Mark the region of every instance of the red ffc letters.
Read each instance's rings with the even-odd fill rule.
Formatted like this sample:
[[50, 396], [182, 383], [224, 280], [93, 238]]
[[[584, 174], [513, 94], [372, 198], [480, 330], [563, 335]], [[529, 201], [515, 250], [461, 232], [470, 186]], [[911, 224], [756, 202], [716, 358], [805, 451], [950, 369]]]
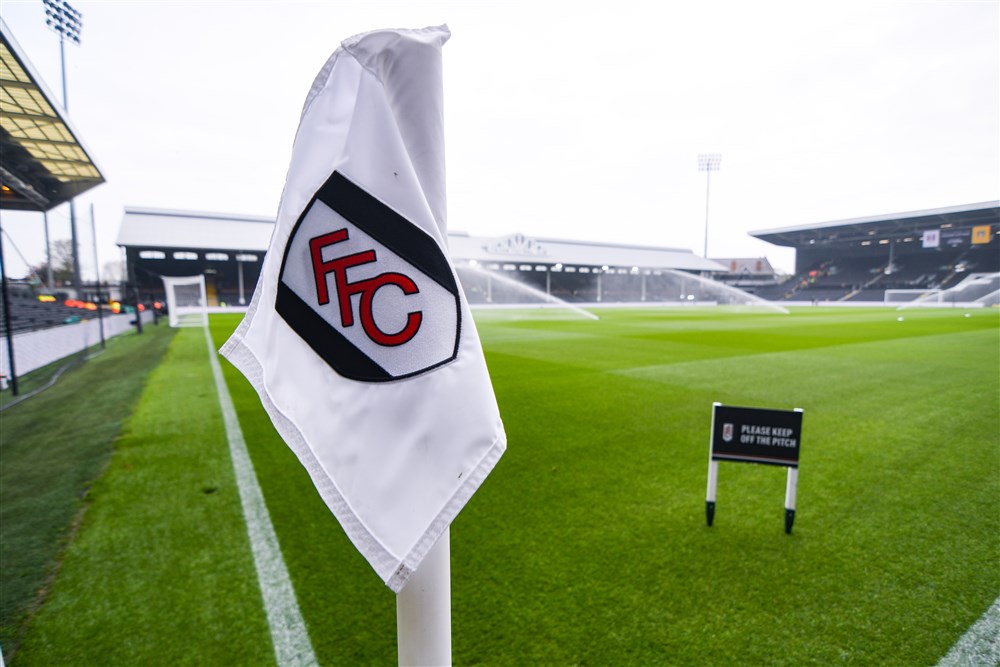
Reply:
[[361, 294], [359, 308], [362, 327], [366, 335], [374, 342], [383, 346], [395, 346], [404, 344], [411, 340], [419, 330], [422, 318], [422, 311], [412, 311], [408, 313], [404, 327], [399, 332], [389, 333], [382, 331], [374, 320], [373, 303], [376, 292], [385, 285], [394, 285], [407, 295], [419, 293], [416, 283], [406, 275], [395, 272], [386, 272], [369, 279], [349, 283], [346, 269], [356, 266], [376, 262], [376, 254], [374, 249], [346, 255], [327, 261], [322, 258], [323, 249], [347, 240], [349, 231], [345, 228], [310, 239], [309, 245], [316, 288], [317, 301], [320, 306], [330, 304], [327, 275], [333, 273], [342, 326], [346, 328], [354, 325], [354, 317], [351, 298], [354, 294]]

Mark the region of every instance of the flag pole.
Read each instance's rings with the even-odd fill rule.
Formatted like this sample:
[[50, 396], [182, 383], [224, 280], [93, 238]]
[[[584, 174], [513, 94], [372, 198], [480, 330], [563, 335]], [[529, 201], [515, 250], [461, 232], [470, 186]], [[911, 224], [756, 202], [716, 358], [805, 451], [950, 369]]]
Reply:
[[397, 633], [398, 663], [402, 667], [451, 665], [450, 550], [450, 528], [445, 530], [401, 591], [397, 595]]
[[[392, 68], [387, 68], [386, 76], [392, 77], [394, 94], [390, 104], [396, 105], [407, 98], [400, 91], [414, 90], [416, 82], [421, 82], [412, 99], [417, 103], [396, 109], [403, 141], [414, 146], [407, 151], [413, 156], [415, 171], [446, 250], [448, 244], [444, 139], [442, 46], [451, 35], [445, 25], [420, 34], [435, 48], [420, 47], [409, 51], [406, 57], [397, 57]], [[407, 667], [419, 665], [448, 666], [452, 664], [451, 625], [450, 528], [446, 528], [411, 576], [404, 589], [397, 594], [397, 641], [399, 665]]]

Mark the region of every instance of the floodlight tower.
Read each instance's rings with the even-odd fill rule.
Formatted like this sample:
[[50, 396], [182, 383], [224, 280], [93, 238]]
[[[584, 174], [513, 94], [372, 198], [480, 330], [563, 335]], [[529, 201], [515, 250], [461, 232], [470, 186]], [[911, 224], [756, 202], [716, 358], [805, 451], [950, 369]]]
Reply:
[[706, 190], [705, 223], [704, 258], [708, 259], [708, 244], [709, 210], [710, 176], [712, 171], [717, 171], [721, 169], [721, 154], [717, 153], [709, 154], [698, 154], [698, 170], [706, 172]]
[[80, 12], [72, 7], [64, 0], [43, 0], [46, 11], [46, 24], [55, 32], [59, 34], [62, 75], [62, 86], [64, 109], [68, 111], [68, 106], [66, 82], [65, 52], [64, 44], [67, 39], [79, 46], [80, 42], [80, 32], [82, 28], [82, 16]]
[[[61, 67], [61, 78], [64, 110], [68, 113], [68, 103], [66, 79], [65, 50], [64, 46], [67, 40], [78, 45], [80, 44], [80, 33], [82, 29], [82, 16], [80, 12], [71, 6], [64, 0], [43, 0], [46, 12], [46, 24], [59, 35]], [[82, 287], [74, 200], [70, 198], [70, 219], [73, 265], [73, 275], [74, 287], [77, 292], [77, 298], [81, 298]]]

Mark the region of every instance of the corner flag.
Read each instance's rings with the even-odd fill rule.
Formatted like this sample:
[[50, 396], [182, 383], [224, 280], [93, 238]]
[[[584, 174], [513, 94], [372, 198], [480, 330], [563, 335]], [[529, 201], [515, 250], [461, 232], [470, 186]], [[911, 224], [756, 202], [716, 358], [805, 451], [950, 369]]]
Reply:
[[322, 68], [305, 101], [276, 225], [248, 313], [221, 351], [252, 383], [274, 425], [307, 470], [315, 486], [356, 547], [391, 589], [398, 593], [437, 540], [496, 464], [506, 447], [505, 435], [471, 312], [446, 252], [446, 225], [441, 48], [451, 34], [445, 26], [415, 30], [380, 30], [346, 39]]

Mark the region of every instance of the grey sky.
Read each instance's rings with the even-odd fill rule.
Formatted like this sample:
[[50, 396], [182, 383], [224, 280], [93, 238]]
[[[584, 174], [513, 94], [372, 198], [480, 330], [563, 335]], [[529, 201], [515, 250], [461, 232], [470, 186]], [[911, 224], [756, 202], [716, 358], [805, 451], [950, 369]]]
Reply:
[[[95, 205], [101, 263], [120, 258], [114, 244], [124, 205], [266, 215], [276, 213], [301, 105], [315, 75], [342, 38], [370, 29], [448, 24], [454, 36], [444, 49], [450, 229], [485, 235], [513, 234], [689, 248], [701, 255], [705, 220], [705, 175], [697, 171], [697, 153], [722, 152], [722, 170], [712, 176], [709, 256], [768, 258], [790, 271], [792, 254], [746, 236], [752, 230], [985, 201], [1000, 198], [1000, 35], [998, 2], [496, 2], [175, 2], [70, 2], [83, 13], [82, 46], [67, 46], [69, 105], [72, 120], [109, 181], [78, 200], [84, 278], [93, 276], [89, 204]], [[61, 98], [58, 37], [45, 27], [42, 2], [2, 1], [0, 14], [57, 98]], [[4, 213], [4, 227], [31, 263], [44, 258], [40, 215]], [[51, 213], [52, 238], [69, 238], [67, 208]], [[23, 262], [8, 248], [10, 275], [23, 274]]]

